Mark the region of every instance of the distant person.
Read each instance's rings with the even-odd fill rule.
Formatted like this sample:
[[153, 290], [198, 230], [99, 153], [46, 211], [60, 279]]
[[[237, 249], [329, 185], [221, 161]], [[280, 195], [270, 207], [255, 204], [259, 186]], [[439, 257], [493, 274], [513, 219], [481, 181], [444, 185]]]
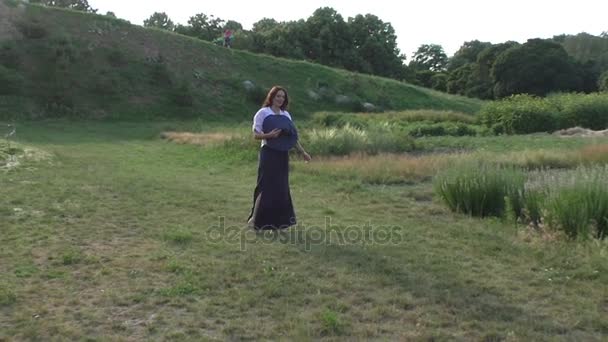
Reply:
[[[255, 139], [262, 140], [259, 155], [257, 182], [253, 196], [253, 204], [248, 220], [249, 226], [256, 229], [282, 229], [296, 224], [296, 219], [289, 187], [288, 169], [289, 163], [289, 149], [293, 146], [300, 152], [307, 163], [312, 158], [303, 148], [297, 139], [297, 133], [293, 124], [290, 113], [286, 110], [289, 102], [289, 98], [286, 90], [279, 86], [274, 86], [268, 93], [262, 107], [255, 115], [253, 119], [253, 134]], [[280, 124], [287, 128], [272, 128], [272, 124]]]
[[228, 29], [226, 29], [224, 33], [224, 47], [231, 48], [233, 36], [233, 34], [232, 30]]

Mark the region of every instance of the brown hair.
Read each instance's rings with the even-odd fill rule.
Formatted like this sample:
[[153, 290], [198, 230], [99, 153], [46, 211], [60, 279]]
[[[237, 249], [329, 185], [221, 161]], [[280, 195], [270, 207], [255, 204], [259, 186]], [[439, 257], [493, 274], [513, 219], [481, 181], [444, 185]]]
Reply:
[[272, 106], [272, 105], [274, 98], [278, 92], [279, 91], [283, 91], [285, 95], [285, 99], [280, 109], [285, 111], [288, 106], [289, 102], [289, 98], [286, 89], [280, 86], [273, 86], [269, 92], [268, 93], [265, 100], [264, 99], [263, 107], [268, 107]]

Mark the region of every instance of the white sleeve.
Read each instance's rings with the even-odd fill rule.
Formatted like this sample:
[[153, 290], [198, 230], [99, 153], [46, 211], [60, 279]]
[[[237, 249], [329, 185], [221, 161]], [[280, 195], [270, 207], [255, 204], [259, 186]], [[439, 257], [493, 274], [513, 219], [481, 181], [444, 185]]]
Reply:
[[263, 121], [264, 117], [263, 112], [264, 111], [260, 110], [254, 115], [252, 129], [254, 132], [263, 133]]

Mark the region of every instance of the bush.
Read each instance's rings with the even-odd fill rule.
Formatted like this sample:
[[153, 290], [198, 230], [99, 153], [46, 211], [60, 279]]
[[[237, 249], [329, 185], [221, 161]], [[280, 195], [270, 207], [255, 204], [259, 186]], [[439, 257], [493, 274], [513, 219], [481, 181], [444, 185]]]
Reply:
[[608, 71], [604, 71], [606, 72], [602, 73], [598, 80], [598, 88], [599, 90], [604, 92], [608, 92]]
[[550, 102], [545, 99], [523, 94], [521, 95], [514, 95], [499, 101], [490, 102], [481, 109], [480, 114], [480, 119], [483, 124], [491, 129], [496, 133], [515, 134], [524, 134], [538, 132], [551, 132], [557, 129], [557, 120], [556, 109]]
[[506, 205], [505, 198], [514, 197], [523, 191], [525, 178], [523, 173], [520, 169], [487, 164], [476, 162], [471, 163], [464, 163], [439, 173], [436, 177], [434, 183], [435, 192], [453, 211], [481, 217], [490, 216], [504, 216]]
[[595, 130], [600, 130], [608, 128], [608, 94], [561, 94], [552, 96], [547, 99], [559, 108], [559, 125], [562, 129], [579, 126]]
[[406, 127], [405, 129], [411, 137], [433, 136], [473, 136], [477, 135], [478, 131], [474, 126], [461, 123], [451, 123], [447, 122], [445, 123], [422, 123]]

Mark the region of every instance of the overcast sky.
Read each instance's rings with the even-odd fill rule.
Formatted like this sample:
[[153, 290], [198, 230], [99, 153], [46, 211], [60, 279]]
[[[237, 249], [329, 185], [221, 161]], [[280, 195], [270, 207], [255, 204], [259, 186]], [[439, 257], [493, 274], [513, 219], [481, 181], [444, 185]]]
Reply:
[[224, 20], [234, 20], [242, 24], [245, 29], [251, 29], [252, 24], [265, 17], [272, 18], [278, 21], [288, 21], [308, 18], [318, 7], [333, 7], [345, 20], [358, 14], [374, 14], [385, 22], [390, 22], [396, 31], [398, 46], [402, 53], [406, 53], [409, 61], [413, 52], [422, 44], [440, 44], [450, 57], [464, 42], [476, 39], [496, 43], [512, 40], [523, 42], [530, 38], [547, 38], [560, 34], [574, 34], [585, 32], [596, 35], [608, 30], [608, 0], [517, 0], [503, 1], [481, 0], [440, 0], [428, 1], [386, 0], [318, 0], [283, 1], [252, 0], [214, 1], [163, 0], [89, 0], [89, 4], [101, 14], [111, 11], [119, 17], [139, 25], [154, 12], [164, 12], [176, 23], [187, 24], [188, 18], [198, 13], [213, 15]]

